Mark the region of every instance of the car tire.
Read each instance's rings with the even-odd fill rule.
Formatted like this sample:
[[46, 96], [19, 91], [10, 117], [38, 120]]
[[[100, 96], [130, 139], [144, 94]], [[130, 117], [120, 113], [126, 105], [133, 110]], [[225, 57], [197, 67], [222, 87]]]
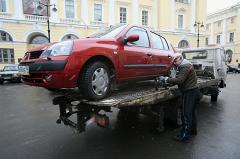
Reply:
[[0, 80], [0, 84], [2, 85], [4, 81], [2, 80]]
[[104, 62], [96, 61], [94, 62], [88, 63], [81, 74], [78, 82], [78, 86], [80, 90], [80, 91], [85, 98], [89, 100], [100, 100], [108, 96], [110, 92], [110, 85], [111, 81], [110, 80], [110, 72], [108, 67]]

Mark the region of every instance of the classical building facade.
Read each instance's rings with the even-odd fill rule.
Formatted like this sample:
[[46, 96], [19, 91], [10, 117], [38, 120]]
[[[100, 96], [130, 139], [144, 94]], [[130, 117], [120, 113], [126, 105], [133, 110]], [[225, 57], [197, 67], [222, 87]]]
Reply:
[[215, 45], [219, 46], [224, 47], [229, 59], [233, 64], [240, 63], [240, 3], [238, 3], [233, 6], [231, 6], [222, 10], [220, 10], [207, 16], [206, 34], [205, 45]]
[[[0, 0], [0, 69], [4, 64], [11, 63], [17, 63], [27, 50], [37, 45], [48, 42], [47, 21], [47, 8], [43, 5], [39, 8], [39, 1], [44, 4], [54, 4], [56, 5], [49, 8], [49, 13], [51, 42], [56, 42], [71, 39], [85, 37], [95, 32], [103, 27], [120, 23], [135, 24], [146, 26], [158, 32], [167, 38], [172, 43], [174, 47], [197, 47], [197, 36], [196, 29], [194, 26], [195, 21], [206, 23], [206, 0]], [[200, 34], [200, 46], [204, 46], [204, 28], [202, 28]], [[56, 7], [57, 11], [52, 9]]]

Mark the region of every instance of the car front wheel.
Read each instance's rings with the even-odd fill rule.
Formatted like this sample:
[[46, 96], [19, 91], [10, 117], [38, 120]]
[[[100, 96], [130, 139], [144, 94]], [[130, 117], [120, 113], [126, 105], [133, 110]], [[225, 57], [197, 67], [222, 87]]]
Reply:
[[80, 78], [79, 85], [80, 91], [84, 97], [90, 100], [99, 100], [104, 98], [107, 97], [110, 91], [110, 80], [109, 69], [105, 63], [101, 62], [94, 62], [87, 64], [87, 65], [83, 71]]

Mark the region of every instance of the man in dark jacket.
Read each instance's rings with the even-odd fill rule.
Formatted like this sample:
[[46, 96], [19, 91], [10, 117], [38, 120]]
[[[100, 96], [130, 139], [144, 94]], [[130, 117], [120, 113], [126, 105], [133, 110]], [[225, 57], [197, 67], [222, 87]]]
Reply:
[[195, 72], [193, 66], [188, 60], [184, 59], [182, 55], [178, 53], [177, 52], [174, 58], [174, 63], [177, 67], [178, 72], [176, 78], [172, 78], [160, 76], [160, 81], [172, 84], [177, 84], [179, 88], [182, 93], [182, 106], [181, 116], [182, 124], [182, 128], [180, 132], [175, 138], [177, 140], [183, 142], [189, 140], [192, 135], [196, 135], [197, 133], [196, 122], [195, 107], [196, 99], [198, 94], [197, 81], [197, 77]]

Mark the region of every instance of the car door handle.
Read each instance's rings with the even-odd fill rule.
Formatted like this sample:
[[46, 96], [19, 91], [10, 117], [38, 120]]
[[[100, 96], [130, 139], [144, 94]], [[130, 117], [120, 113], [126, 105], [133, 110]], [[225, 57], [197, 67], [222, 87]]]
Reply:
[[147, 56], [151, 57], [152, 55], [153, 54], [149, 52], [148, 54], [147, 52]]
[[168, 58], [171, 59], [173, 57], [170, 55], [168, 55]]

